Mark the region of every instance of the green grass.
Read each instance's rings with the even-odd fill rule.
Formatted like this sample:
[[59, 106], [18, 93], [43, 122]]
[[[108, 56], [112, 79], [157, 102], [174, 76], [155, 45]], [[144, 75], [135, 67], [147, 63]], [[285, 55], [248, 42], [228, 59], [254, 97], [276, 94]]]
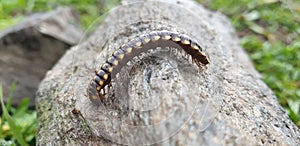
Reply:
[[0, 0], [0, 30], [4, 29], [21, 21], [24, 20], [25, 16], [35, 12], [43, 12], [53, 10], [60, 6], [69, 6], [75, 9], [80, 14], [81, 20], [81, 24], [85, 30], [93, 21], [113, 7], [119, 4], [120, 0], [50, 0], [52, 1], [46, 0]]
[[[236, 29], [238, 34], [241, 39], [241, 44], [246, 50], [254, 63], [257, 70], [263, 75], [263, 79], [274, 92], [278, 98], [279, 103], [284, 107], [293, 121], [300, 127], [300, 36], [300, 1], [256, 0], [196, 0], [212, 10], [220, 11], [228, 16]], [[119, 3], [120, 0], [108, 0], [106, 4], [103, 0], [54, 0], [50, 1], [46, 0], [0, 0], [0, 30], [16, 24], [24, 19], [26, 15], [36, 12], [43, 12], [52, 10], [59, 6], [65, 5], [73, 7], [81, 15], [81, 23], [84, 29], [87, 29], [99, 16], [103, 14], [112, 7]], [[28, 99], [24, 99], [17, 108], [12, 107], [9, 101], [5, 106], [2, 101], [3, 97], [1, 93], [0, 96], [3, 113], [0, 121], [1, 125], [0, 132], [0, 145], [35, 145], [36, 112], [28, 109]], [[3, 91], [0, 86], [0, 93]], [[12, 93], [9, 98], [12, 99]]]
[[214, 10], [220, 11], [229, 16], [241, 39], [241, 44], [246, 50], [254, 63], [257, 70], [263, 75], [263, 79], [267, 84], [275, 93], [278, 98], [279, 103], [285, 108], [293, 122], [297, 124], [300, 128], [300, 34], [300, 1], [260, 0], [197, 0], [201, 3]]
[[2, 115], [0, 119], [1, 128], [0, 129], [0, 145], [20, 145], [24, 146], [29, 145], [35, 145], [36, 122], [36, 111], [30, 110], [28, 108], [29, 100], [28, 98], [24, 98], [17, 107], [12, 107], [11, 104], [12, 94], [15, 87], [15, 84], [13, 84], [11, 90], [8, 102], [7, 101], [6, 106], [3, 101], [3, 96], [2, 87], [0, 83], [0, 99], [2, 110]]

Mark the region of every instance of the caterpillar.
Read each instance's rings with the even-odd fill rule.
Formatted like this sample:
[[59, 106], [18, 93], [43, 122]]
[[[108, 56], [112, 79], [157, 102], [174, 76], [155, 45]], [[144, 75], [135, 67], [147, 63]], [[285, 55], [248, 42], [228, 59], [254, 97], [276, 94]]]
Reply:
[[194, 58], [192, 59], [205, 65], [210, 63], [209, 59], [206, 54], [198, 43], [187, 35], [181, 34], [175, 32], [165, 31], [155, 31], [148, 33], [134, 39], [124, 44], [110, 55], [104, 64], [101, 65], [101, 69], [95, 71], [95, 75], [91, 81], [87, 89], [88, 96], [92, 103], [100, 104], [100, 101], [103, 101], [105, 93], [104, 88], [109, 85], [112, 79], [114, 78], [124, 65], [126, 65], [133, 57], [137, 56], [143, 52], [146, 52], [151, 49], [159, 47], [168, 47], [181, 48], [190, 55]]

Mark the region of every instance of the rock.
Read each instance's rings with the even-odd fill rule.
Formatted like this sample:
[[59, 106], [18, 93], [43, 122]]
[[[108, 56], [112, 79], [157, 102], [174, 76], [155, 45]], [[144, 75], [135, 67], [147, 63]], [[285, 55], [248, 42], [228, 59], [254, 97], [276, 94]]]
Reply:
[[[126, 0], [123, 5], [111, 11], [105, 21], [87, 41], [74, 47], [69, 51], [63, 57], [47, 75], [39, 87], [36, 100], [38, 117], [37, 145], [117, 145], [121, 144], [134, 145], [260, 145], [300, 145], [300, 130], [292, 123], [272, 92], [262, 81], [259, 74], [255, 70], [251, 62], [241, 47], [233, 29], [228, 19], [218, 12], [210, 12], [195, 2], [186, 0], [148, 1], [137, 3], [130, 3]], [[163, 49], [157, 52], [148, 53], [132, 61], [121, 70], [118, 77], [113, 81], [112, 90], [107, 94], [112, 96], [104, 101], [105, 105], [95, 106], [88, 100], [86, 90], [94, 74], [94, 69], [99, 67], [112, 52], [131, 39], [154, 30], [168, 30], [188, 34], [199, 41], [210, 57], [211, 63], [204, 67], [197, 66], [175, 50], [167, 51]]]
[[30, 106], [34, 106], [34, 96], [40, 82], [47, 71], [51, 68], [70, 46], [77, 44], [82, 39], [83, 33], [80, 27], [79, 16], [71, 8], [65, 7], [61, 7], [54, 11], [46, 13], [41, 13], [35, 14], [29, 17], [24, 21], [12, 27], [0, 32], [0, 79], [3, 85], [4, 97], [8, 97], [10, 88], [13, 82], [16, 82], [16, 88], [13, 94], [12, 104], [16, 105], [25, 97], [30, 97]]

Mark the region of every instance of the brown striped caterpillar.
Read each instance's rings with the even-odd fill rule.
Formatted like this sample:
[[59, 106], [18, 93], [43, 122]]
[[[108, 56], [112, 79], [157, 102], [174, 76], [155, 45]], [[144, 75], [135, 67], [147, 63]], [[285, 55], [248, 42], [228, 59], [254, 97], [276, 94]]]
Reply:
[[121, 69], [125, 65], [133, 58], [138, 55], [151, 49], [159, 47], [168, 47], [181, 48], [190, 55], [191, 55], [194, 61], [201, 63], [205, 65], [209, 63], [209, 59], [199, 44], [194, 40], [189, 37], [189, 36], [168, 31], [153, 31], [153, 32], [143, 35], [134, 39], [123, 45], [118, 49], [107, 59], [105, 63], [102, 64], [101, 68], [94, 73], [96, 74], [92, 80], [87, 90], [89, 99], [96, 104], [100, 104], [100, 101], [103, 101], [105, 93], [103, 88], [106, 87]]

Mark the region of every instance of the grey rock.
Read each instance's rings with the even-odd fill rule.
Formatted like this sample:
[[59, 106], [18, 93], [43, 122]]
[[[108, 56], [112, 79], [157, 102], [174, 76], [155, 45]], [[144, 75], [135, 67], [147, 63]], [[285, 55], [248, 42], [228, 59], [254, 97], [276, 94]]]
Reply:
[[[300, 145], [300, 130], [293, 124], [277, 101], [271, 90], [263, 83], [243, 49], [239, 46], [238, 39], [228, 19], [223, 15], [217, 12], [212, 12], [205, 9], [200, 5], [192, 1], [182, 0], [170, 0], [166, 1], [150, 1], [134, 3], [123, 2], [121, 6], [111, 11], [105, 21], [87, 41], [74, 47], [69, 51], [63, 57], [47, 75], [39, 87], [37, 94], [38, 120], [37, 145], [117, 145], [121, 144], [136, 145], [150, 144], [155, 145]], [[179, 53], [175, 51], [162, 51], [148, 53], [139, 59], [132, 61], [121, 70], [118, 77], [113, 81], [113, 91], [109, 92], [108, 96], [114, 93], [111, 97], [105, 100], [106, 105], [97, 106], [92, 104], [87, 97], [86, 89], [95, 71], [115, 49], [131, 39], [149, 31], [163, 29], [184, 33], [188, 34], [200, 42], [210, 57], [211, 63], [204, 67], [198, 67]]]
[[16, 88], [13, 94], [13, 105], [17, 105], [24, 97], [30, 97], [30, 106], [34, 106], [34, 96], [40, 82], [43, 78], [46, 72], [51, 68], [70, 46], [77, 44], [82, 39], [83, 33], [81, 29], [78, 15], [71, 8], [65, 7], [61, 7], [54, 11], [46, 13], [40, 13], [32, 15], [22, 22], [12, 27], [0, 32], [0, 79], [3, 85], [4, 95], [6, 97], [8, 96], [10, 88], [13, 82], [16, 82]]

